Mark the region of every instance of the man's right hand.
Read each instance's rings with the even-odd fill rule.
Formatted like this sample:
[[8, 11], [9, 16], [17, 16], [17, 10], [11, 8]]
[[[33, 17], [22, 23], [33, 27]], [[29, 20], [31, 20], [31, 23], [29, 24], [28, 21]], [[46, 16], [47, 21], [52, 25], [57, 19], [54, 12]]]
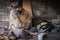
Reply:
[[31, 32], [30, 35], [34, 36], [38, 34], [39, 33], [35, 33]]

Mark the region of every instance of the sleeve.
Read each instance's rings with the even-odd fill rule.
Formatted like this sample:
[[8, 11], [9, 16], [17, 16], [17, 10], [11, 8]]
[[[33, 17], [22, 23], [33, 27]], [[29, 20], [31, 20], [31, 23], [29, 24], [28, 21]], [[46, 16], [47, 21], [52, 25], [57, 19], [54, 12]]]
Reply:
[[10, 16], [9, 25], [9, 29], [12, 29], [12, 26], [14, 26], [14, 21], [13, 23], [14, 17], [13, 13], [14, 15], [14, 11], [12, 9], [10, 12]]
[[20, 25], [18, 26], [22, 26], [21, 25], [18, 21], [18, 19], [16, 15], [16, 11], [12, 10], [10, 12], [10, 18], [9, 25], [9, 29], [12, 30], [16, 28], [16, 26], [17, 28], [19, 23]]

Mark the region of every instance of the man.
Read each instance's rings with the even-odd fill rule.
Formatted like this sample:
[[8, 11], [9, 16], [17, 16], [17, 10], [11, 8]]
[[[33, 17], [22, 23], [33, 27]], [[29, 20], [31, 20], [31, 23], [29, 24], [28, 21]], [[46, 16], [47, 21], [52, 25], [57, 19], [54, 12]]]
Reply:
[[10, 23], [9, 21], [10, 25], [9, 30], [12, 31], [13, 31], [13, 32], [17, 37], [22, 36], [20, 37], [24, 37], [23, 34], [23, 32], [21, 32], [25, 29], [24, 28], [29, 26], [31, 22], [31, 16], [28, 11], [27, 11], [23, 9], [22, 0], [18, 0], [17, 2], [17, 0], [13, 0], [11, 3], [12, 9], [10, 12]]

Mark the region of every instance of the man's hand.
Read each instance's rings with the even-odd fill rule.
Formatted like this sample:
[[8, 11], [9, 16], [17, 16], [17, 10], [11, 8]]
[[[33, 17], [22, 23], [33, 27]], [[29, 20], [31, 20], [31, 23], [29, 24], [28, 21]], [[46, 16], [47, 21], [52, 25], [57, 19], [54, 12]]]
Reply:
[[36, 33], [30, 32], [31, 35], [34, 36], [38, 34], [39, 33]]

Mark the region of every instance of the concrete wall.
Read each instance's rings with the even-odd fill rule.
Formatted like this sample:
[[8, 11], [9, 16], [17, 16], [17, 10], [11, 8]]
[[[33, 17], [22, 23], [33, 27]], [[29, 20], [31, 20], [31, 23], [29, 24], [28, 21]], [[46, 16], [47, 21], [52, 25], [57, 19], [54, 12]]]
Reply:
[[9, 23], [9, 8], [8, 10], [9, 5], [9, 1], [5, 0], [0, 0], [0, 27], [8, 27]]
[[32, 3], [31, 2], [32, 6], [33, 10], [32, 8], [33, 12], [34, 18], [37, 17], [37, 18], [40, 17], [41, 18], [49, 21], [53, 24], [58, 27], [60, 27], [60, 16], [58, 11], [60, 10], [53, 9], [56, 7], [52, 8], [54, 6], [51, 6], [47, 3], [49, 2], [41, 2], [41, 0], [40, 1], [34, 0], [36, 1], [33, 0], [31, 1]]

